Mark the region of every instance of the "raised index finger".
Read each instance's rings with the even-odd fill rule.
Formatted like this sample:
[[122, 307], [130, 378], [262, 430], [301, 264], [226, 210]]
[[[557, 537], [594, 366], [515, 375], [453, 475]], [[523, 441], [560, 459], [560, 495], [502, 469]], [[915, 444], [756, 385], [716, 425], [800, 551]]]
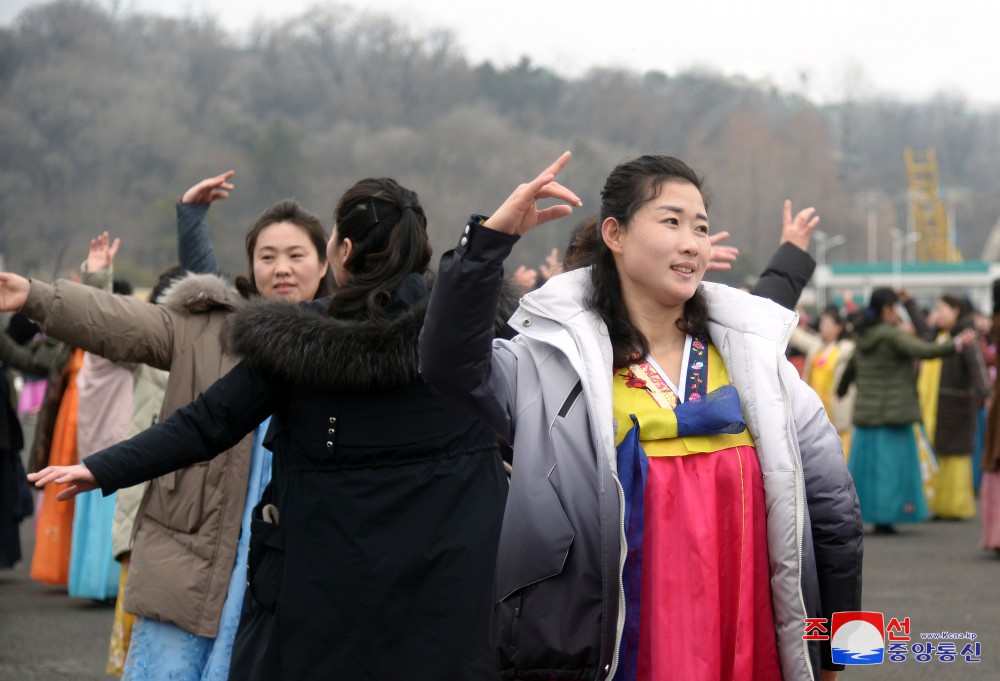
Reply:
[[530, 183], [532, 191], [536, 192], [551, 181], [555, 179], [568, 162], [571, 156], [571, 151], [566, 151], [552, 164]]

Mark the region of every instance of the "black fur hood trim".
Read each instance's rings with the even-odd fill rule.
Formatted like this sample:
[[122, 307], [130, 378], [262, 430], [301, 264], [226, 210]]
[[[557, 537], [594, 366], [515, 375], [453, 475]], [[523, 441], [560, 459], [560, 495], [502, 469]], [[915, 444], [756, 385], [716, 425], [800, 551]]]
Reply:
[[[285, 302], [256, 300], [248, 303], [228, 319], [226, 352], [241, 358], [255, 368], [279, 381], [307, 388], [346, 391], [375, 391], [399, 387], [419, 379], [418, 364], [418, 340], [425, 316], [428, 296], [400, 316], [387, 322], [343, 320], [331, 317], [316, 309], [316, 305], [291, 305]], [[516, 309], [519, 296], [506, 286], [498, 307], [495, 332], [498, 336], [509, 337], [513, 335], [505, 322]]]
[[337, 320], [310, 307], [292, 305], [281, 301], [260, 301], [249, 304], [230, 317], [228, 328], [228, 351], [274, 379], [303, 387], [351, 391], [379, 390], [402, 386], [417, 379], [417, 343], [426, 308], [426, 299], [398, 318], [387, 322]]

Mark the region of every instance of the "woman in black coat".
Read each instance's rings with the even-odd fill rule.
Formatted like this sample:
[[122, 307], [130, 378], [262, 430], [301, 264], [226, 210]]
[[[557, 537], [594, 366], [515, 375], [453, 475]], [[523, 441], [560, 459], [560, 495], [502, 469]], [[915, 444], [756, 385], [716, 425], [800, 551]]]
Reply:
[[426, 270], [431, 256], [424, 213], [415, 194], [386, 178], [359, 181], [338, 202], [328, 254], [340, 287], [334, 298], [299, 307], [263, 302], [235, 314], [230, 331], [231, 349], [244, 361], [191, 404], [136, 438], [89, 457], [85, 466], [46, 469], [31, 478], [39, 485], [53, 479], [77, 483], [66, 496], [99, 486], [105, 494], [209, 458], [231, 446], [266, 417], [273, 414], [265, 444], [274, 451], [272, 483], [253, 514], [248, 589], [230, 673], [230, 679], [495, 679], [488, 641], [494, 561], [507, 486], [493, 431], [442, 400], [417, 374], [417, 342], [429, 289]]

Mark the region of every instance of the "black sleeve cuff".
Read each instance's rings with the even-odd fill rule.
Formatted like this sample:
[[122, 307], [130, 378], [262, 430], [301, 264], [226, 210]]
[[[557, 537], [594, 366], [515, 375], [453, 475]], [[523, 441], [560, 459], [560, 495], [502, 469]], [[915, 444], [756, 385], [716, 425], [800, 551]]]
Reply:
[[106, 480], [111, 476], [107, 474], [107, 469], [102, 464], [102, 458], [94, 459], [95, 454], [79, 463], [87, 468], [95, 478], [103, 496], [109, 496], [115, 493], [119, 487], [102, 482], [102, 478]]
[[472, 215], [464, 229], [455, 251], [458, 256], [464, 259], [476, 262], [489, 263], [501, 263], [510, 253], [520, 237], [508, 234], [486, 227], [482, 224], [486, 218], [480, 215]]

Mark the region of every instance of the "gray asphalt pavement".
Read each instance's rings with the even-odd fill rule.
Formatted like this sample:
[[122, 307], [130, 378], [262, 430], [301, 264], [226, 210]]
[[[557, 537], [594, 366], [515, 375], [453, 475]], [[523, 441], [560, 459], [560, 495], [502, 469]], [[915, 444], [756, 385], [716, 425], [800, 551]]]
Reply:
[[[911, 652], [903, 662], [887, 662], [877, 666], [854, 666], [841, 674], [841, 679], [892, 681], [945, 681], [971, 679], [1000, 679], [1000, 556], [978, 549], [979, 520], [960, 522], [932, 522], [914, 526], [902, 526], [896, 536], [867, 536], [865, 544], [864, 609], [885, 613], [885, 619], [910, 617], [910, 643], [921, 643], [920, 634], [951, 632], [976, 633], [981, 652], [980, 663], [967, 662], [961, 657], [952, 662], [939, 661], [917, 662]], [[114, 607], [68, 597], [64, 590], [38, 584], [29, 580], [27, 559], [12, 570], [0, 571], [0, 681], [96, 681], [111, 678], [103, 674]], [[30, 521], [21, 526], [25, 554], [30, 557], [32, 545]], [[960, 652], [966, 641], [955, 641]]]

